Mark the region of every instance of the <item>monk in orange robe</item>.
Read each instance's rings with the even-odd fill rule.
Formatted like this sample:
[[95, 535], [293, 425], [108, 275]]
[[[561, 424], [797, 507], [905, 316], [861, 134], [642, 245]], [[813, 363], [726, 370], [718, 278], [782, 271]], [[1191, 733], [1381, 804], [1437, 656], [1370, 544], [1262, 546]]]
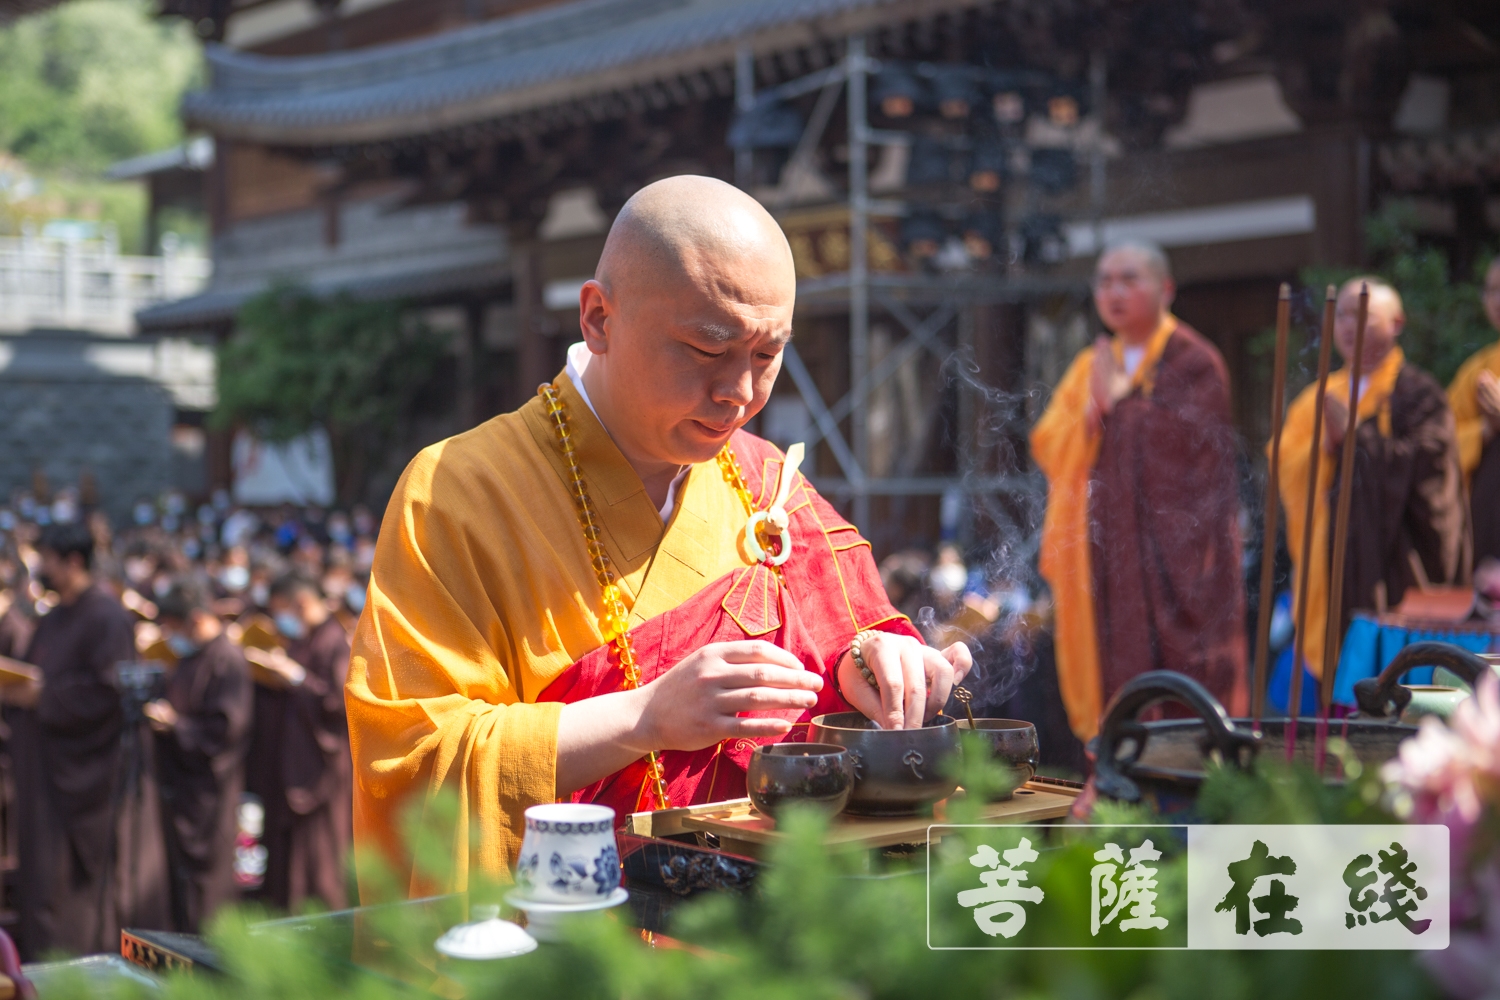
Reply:
[[[379, 848], [410, 877], [409, 892], [431, 889], [402, 855], [397, 829], [408, 810], [423, 811], [445, 789], [461, 804], [447, 888], [464, 888], [472, 874], [504, 879], [518, 852], [526, 807], [559, 799], [605, 801], [622, 811], [659, 806], [661, 789], [673, 805], [744, 795], [744, 763], [756, 742], [799, 738], [811, 713], [853, 707], [887, 727], [916, 727], [940, 710], [971, 662], [966, 648], [929, 649], [885, 597], [867, 544], [769, 444], [741, 430], [769, 398], [791, 330], [796, 278], [786, 238], [760, 204], [727, 184], [704, 177], [675, 177], [648, 185], [627, 202], [612, 226], [595, 276], [579, 293], [583, 342], [570, 349], [566, 368], [528, 404], [424, 450], [408, 467], [389, 502], [372, 569], [367, 604], [355, 633], [346, 695], [353, 760], [355, 846]], [[863, 669], [850, 653], [860, 632]], [[376, 888], [362, 867], [362, 892]]]
[[1058, 682], [1073, 731], [1084, 741], [1095, 735], [1104, 705], [1127, 680], [1147, 670], [1172, 669], [1197, 678], [1234, 714], [1246, 710], [1246, 646], [1234, 434], [1231, 426], [1226, 368], [1217, 348], [1169, 312], [1175, 289], [1165, 254], [1151, 244], [1128, 242], [1111, 246], [1098, 260], [1094, 284], [1096, 310], [1114, 337], [1100, 337], [1074, 359], [1031, 435], [1032, 455], [1049, 484], [1039, 568], [1053, 591]]
[[[1500, 444], [1496, 443], [1500, 436], [1500, 342], [1495, 342], [1475, 353], [1460, 369], [1448, 391], [1448, 396], [1455, 418], [1461, 467], [1468, 492], [1473, 533], [1474, 563], [1477, 568], [1487, 560], [1500, 561]], [[1500, 257], [1487, 268], [1483, 297], [1484, 309], [1491, 324], [1500, 332]]]
[[1408, 363], [1397, 341], [1406, 319], [1398, 291], [1376, 278], [1356, 278], [1344, 284], [1337, 299], [1334, 342], [1346, 365], [1328, 376], [1323, 435], [1311, 540], [1311, 558], [1305, 595], [1300, 589], [1316, 385], [1308, 386], [1288, 407], [1281, 445], [1280, 492], [1293, 568], [1295, 612], [1306, 601], [1305, 669], [1321, 684], [1326, 642], [1334, 513], [1338, 495], [1341, 451], [1348, 421], [1349, 385], [1361, 284], [1369, 284], [1370, 297], [1362, 360], [1351, 501], [1339, 633], [1344, 634], [1355, 610], [1375, 611], [1399, 603], [1409, 586], [1458, 583], [1468, 578], [1470, 554], [1454, 420], [1441, 386], [1430, 374]]

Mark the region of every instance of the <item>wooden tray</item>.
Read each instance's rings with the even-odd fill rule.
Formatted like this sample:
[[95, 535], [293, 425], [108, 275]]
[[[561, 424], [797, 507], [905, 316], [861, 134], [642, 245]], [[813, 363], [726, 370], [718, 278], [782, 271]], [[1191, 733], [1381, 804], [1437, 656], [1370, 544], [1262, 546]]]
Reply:
[[[747, 798], [630, 815], [627, 831], [638, 835], [660, 837], [700, 831], [717, 835], [721, 850], [758, 857], [764, 847], [782, 836], [776, 829], [774, 820], [756, 811]], [[897, 844], [922, 844], [928, 842], [928, 826], [943, 822], [945, 802], [939, 802], [933, 816], [863, 817], [844, 814], [835, 819], [824, 842], [830, 845], [851, 845], [874, 849]], [[979, 817], [988, 822], [1019, 824], [1059, 819], [1067, 815], [1081, 789], [1037, 781], [1024, 784], [1011, 799], [986, 805]]]

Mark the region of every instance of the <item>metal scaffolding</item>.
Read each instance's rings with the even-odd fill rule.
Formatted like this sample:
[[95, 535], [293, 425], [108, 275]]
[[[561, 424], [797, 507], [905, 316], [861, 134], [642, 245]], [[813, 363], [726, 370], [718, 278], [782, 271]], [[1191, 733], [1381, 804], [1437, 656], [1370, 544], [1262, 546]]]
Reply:
[[[872, 128], [868, 120], [868, 83], [881, 64], [869, 55], [864, 35], [849, 36], [842, 62], [758, 94], [754, 90], [754, 61], [749, 49], [740, 49], [736, 62], [736, 106], [743, 114], [765, 100], [789, 100], [819, 91], [819, 97], [781, 174], [809, 168], [841, 92], [846, 96], [849, 236], [848, 271], [799, 281], [798, 305], [847, 306], [849, 321], [849, 390], [830, 406], [794, 345], [787, 346], [783, 364], [808, 412], [814, 429], [806, 440], [809, 449], [826, 442], [841, 475], [812, 477], [823, 493], [852, 501], [852, 521], [868, 534], [873, 497], [966, 495], [1000, 526], [1012, 520], [994, 498], [1007, 494], [1035, 494], [1042, 488], [1036, 476], [1018, 468], [995, 475], [975, 470], [970, 449], [958, 446], [958, 474], [871, 476], [871, 399], [877, 389], [925, 352], [946, 367], [958, 352], [972, 348], [974, 305], [1029, 302], [1048, 297], [1083, 297], [1087, 288], [1076, 280], [1013, 274], [872, 274], [869, 263], [871, 218], [904, 215], [907, 206], [902, 201], [872, 198], [869, 189], [869, 146], [909, 142], [907, 133]], [[905, 337], [872, 367], [871, 354], [871, 306], [889, 316], [904, 332]], [[752, 187], [752, 151], [742, 148], [736, 154], [736, 179], [743, 189]], [[972, 391], [959, 379], [958, 411], [963, 427], [973, 420]], [[1091, 188], [1102, 193], [1104, 160], [1097, 152], [1091, 163]], [[1103, 61], [1096, 61], [1091, 76], [1095, 100], [1102, 100]], [[951, 346], [940, 334], [956, 323], [956, 343]], [[939, 394], [931, 405], [943, 405]]]

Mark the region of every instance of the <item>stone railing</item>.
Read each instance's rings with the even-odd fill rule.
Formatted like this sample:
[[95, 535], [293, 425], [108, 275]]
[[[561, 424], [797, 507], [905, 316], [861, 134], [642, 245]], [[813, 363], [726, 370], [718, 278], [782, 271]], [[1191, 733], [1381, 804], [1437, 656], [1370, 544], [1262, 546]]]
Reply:
[[115, 240], [108, 236], [95, 240], [51, 239], [27, 233], [19, 237], [0, 237], [0, 332], [22, 332], [34, 329], [55, 328], [125, 336], [135, 329], [134, 313], [152, 303], [193, 295], [203, 287], [211, 272], [211, 261], [200, 254], [179, 251], [173, 235], [164, 236], [162, 256], [133, 256], [120, 254]]

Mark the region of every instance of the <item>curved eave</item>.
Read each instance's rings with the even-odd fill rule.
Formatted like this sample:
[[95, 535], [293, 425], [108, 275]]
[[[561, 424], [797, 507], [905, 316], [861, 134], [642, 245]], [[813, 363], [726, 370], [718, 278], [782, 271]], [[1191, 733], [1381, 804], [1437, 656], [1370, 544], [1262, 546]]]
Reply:
[[[275, 58], [226, 52], [210, 54], [228, 80], [242, 82], [189, 94], [182, 107], [188, 124], [226, 138], [276, 145], [318, 147], [377, 144], [482, 124], [496, 124], [560, 106], [601, 101], [613, 95], [659, 86], [685, 93], [678, 81], [705, 73], [722, 73], [742, 45], [761, 55], [817, 44], [875, 27], [977, 6], [980, 0], [749, 0], [733, 7], [706, 3], [688, 23], [674, 24], [670, 15], [638, 24], [629, 29], [485, 59], [477, 57], [474, 33], [496, 32], [493, 24], [453, 32], [446, 36], [330, 56]], [[443, 46], [464, 52], [465, 62], [444, 66]], [[325, 69], [327, 77], [350, 79], [348, 85], [323, 86], [318, 78]], [[358, 80], [362, 66], [382, 76], [377, 80]]]

